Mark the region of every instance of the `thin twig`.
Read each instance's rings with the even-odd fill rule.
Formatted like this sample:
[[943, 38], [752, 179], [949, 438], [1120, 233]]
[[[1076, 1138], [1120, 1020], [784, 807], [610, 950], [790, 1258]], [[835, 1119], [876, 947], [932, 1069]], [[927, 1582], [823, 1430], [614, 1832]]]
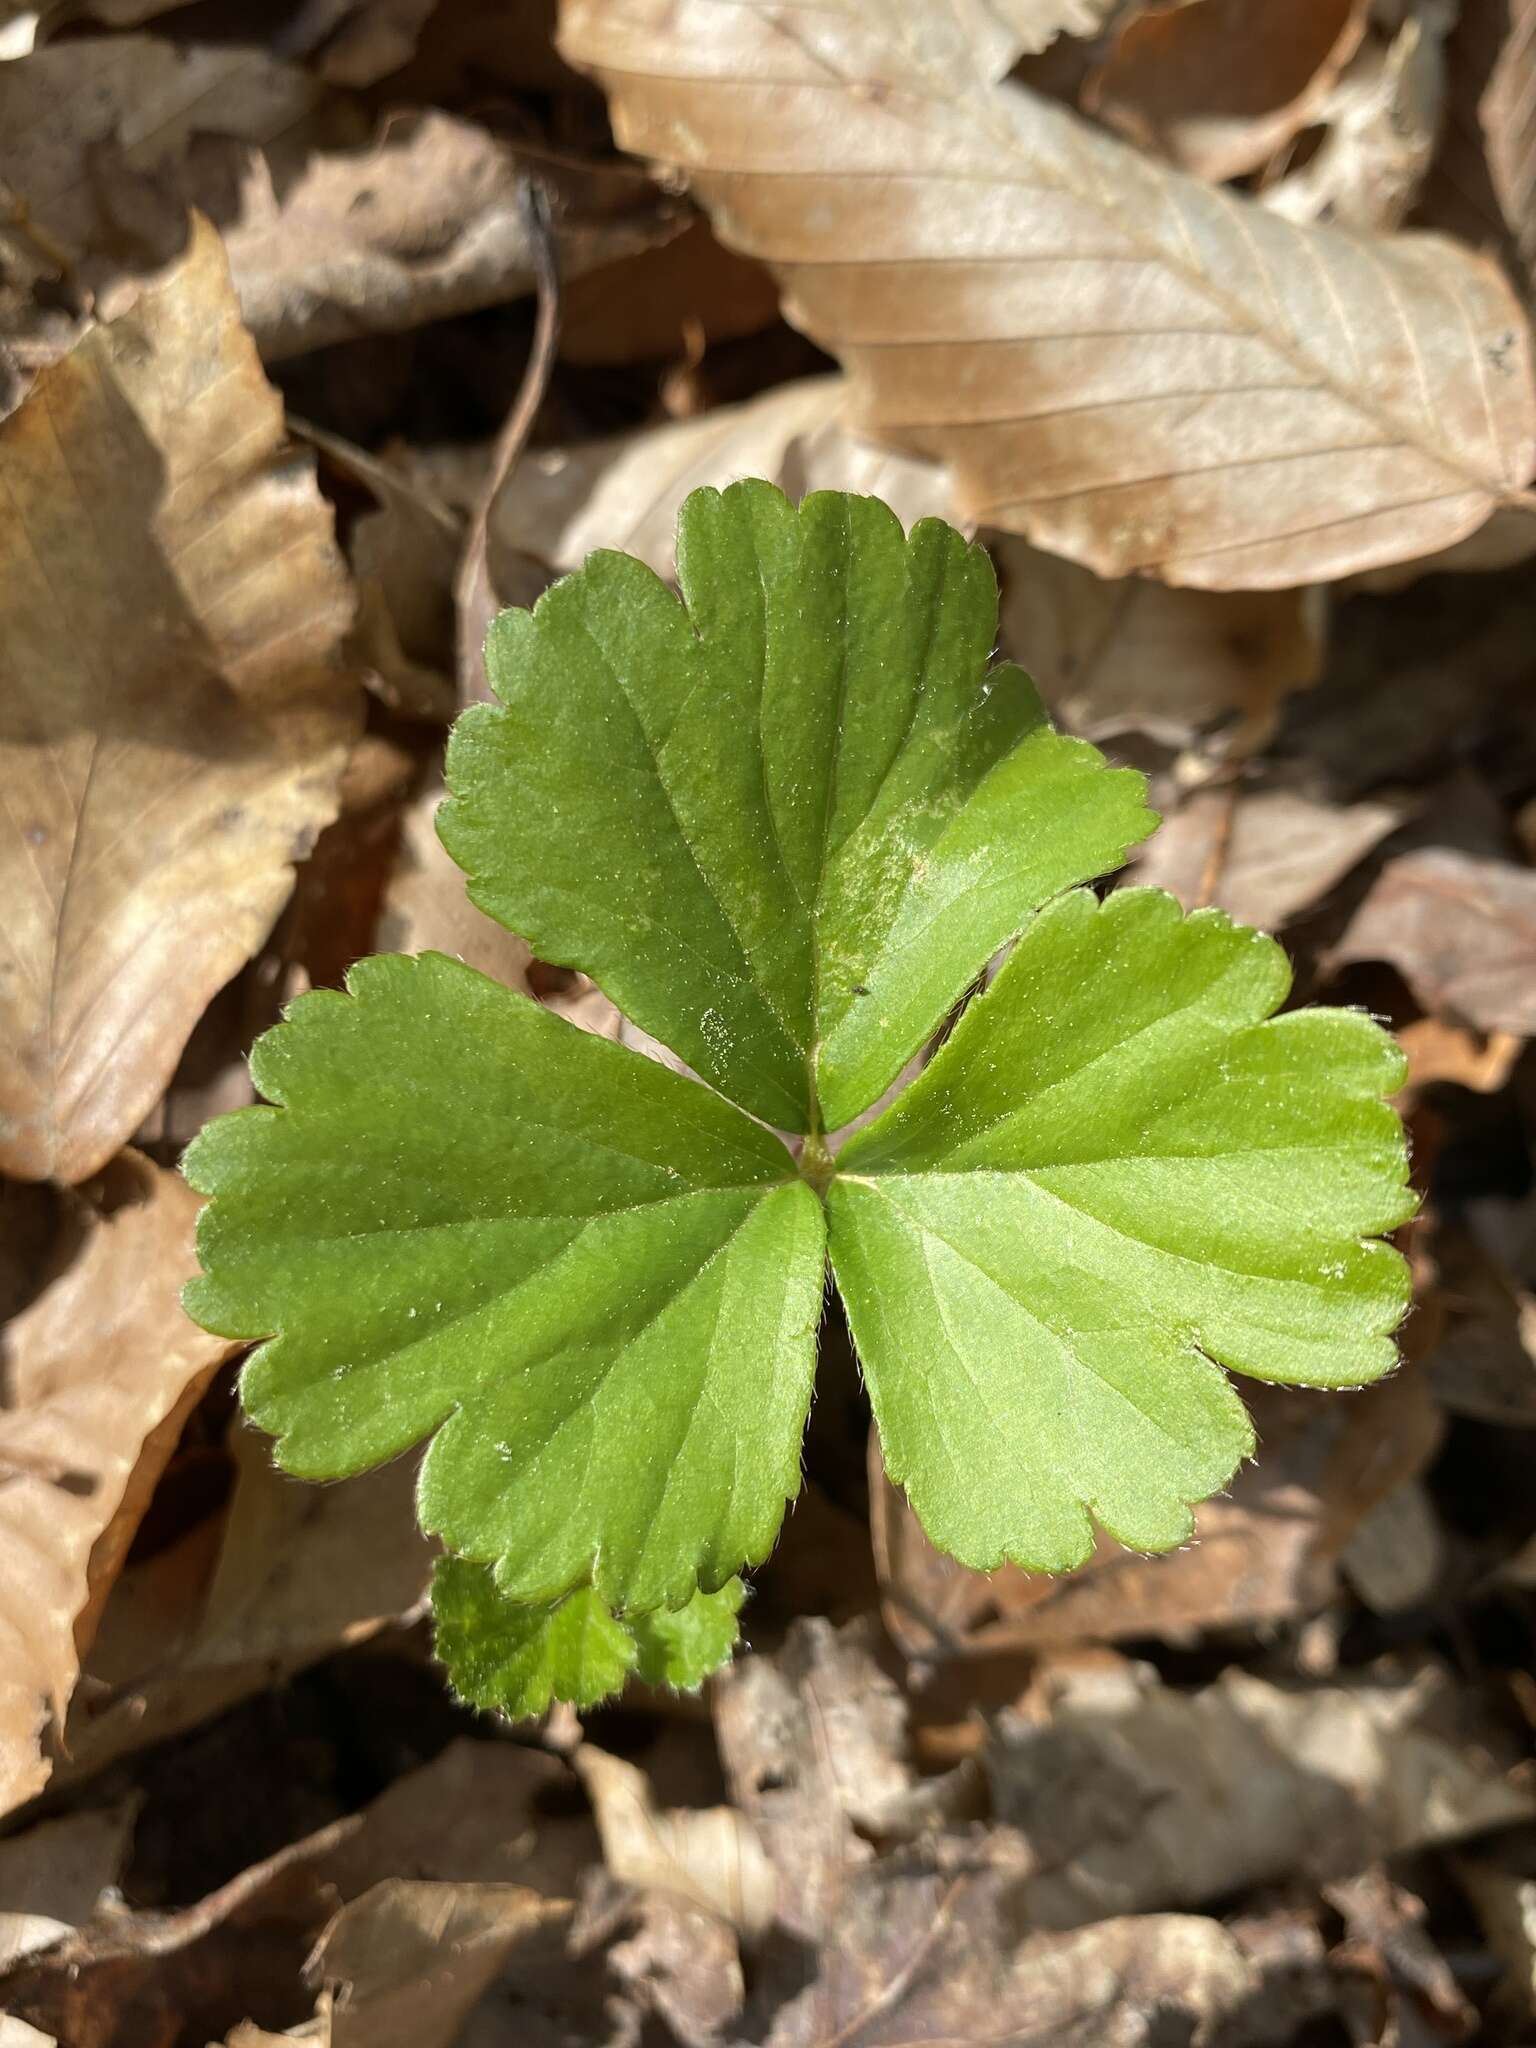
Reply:
[[482, 661], [485, 633], [499, 605], [487, 568], [488, 526], [499, 493], [522, 451], [542, 406], [556, 354], [560, 323], [560, 292], [557, 257], [547, 195], [541, 182], [529, 178], [523, 189], [523, 203], [528, 222], [537, 294], [537, 309], [530, 353], [515, 400], [497, 436], [485, 482], [474, 507], [455, 580], [458, 678], [461, 704], [485, 699], [489, 696]]

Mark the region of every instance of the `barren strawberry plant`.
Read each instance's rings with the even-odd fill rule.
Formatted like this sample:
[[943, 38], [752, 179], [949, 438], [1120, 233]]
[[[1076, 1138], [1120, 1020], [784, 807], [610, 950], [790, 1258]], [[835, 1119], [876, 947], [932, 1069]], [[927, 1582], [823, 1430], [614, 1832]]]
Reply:
[[1529, 0], [349, 0], [0, 4], [0, 2048], [883, 2048], [1009, 2040], [1040, 2048], [1529, 2048], [1536, 1637], [1536, 941], [1536, 389], [1532, 375], [1536, 18]]

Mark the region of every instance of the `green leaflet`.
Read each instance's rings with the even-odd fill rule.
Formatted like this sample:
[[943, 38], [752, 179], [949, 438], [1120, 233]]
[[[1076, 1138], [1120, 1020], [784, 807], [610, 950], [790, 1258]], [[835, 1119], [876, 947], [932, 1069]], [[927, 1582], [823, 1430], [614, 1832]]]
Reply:
[[691, 1691], [729, 1658], [735, 1645], [744, 1590], [740, 1579], [732, 1579], [713, 1594], [698, 1593], [682, 1608], [617, 1619], [590, 1588], [580, 1588], [552, 1607], [520, 1605], [504, 1599], [489, 1568], [448, 1556], [438, 1561], [432, 1587], [437, 1653], [456, 1692], [471, 1705], [521, 1718], [542, 1714], [554, 1698], [587, 1708], [618, 1692], [632, 1673], [649, 1684]]
[[1092, 1517], [1133, 1548], [1168, 1549], [1191, 1533], [1188, 1505], [1222, 1486], [1253, 1445], [1247, 1416], [1219, 1366], [1271, 1381], [1322, 1386], [1357, 1384], [1389, 1371], [1409, 1288], [1404, 1260], [1375, 1238], [1412, 1214], [1401, 1125], [1381, 1097], [1402, 1082], [1402, 1059], [1389, 1037], [1359, 1013], [1319, 1010], [1271, 1016], [1288, 989], [1288, 964], [1275, 943], [1208, 910], [1187, 918], [1161, 891], [1125, 890], [1102, 905], [1076, 891], [1041, 913], [933, 1063], [881, 1118], [846, 1145], [829, 1198], [832, 1261], [871, 1390], [888, 1465], [939, 1547], [984, 1570], [1010, 1558], [1035, 1569], [1064, 1570], [1089, 1554]]
[[590, 1579], [612, 1607], [673, 1606], [766, 1555], [797, 1484], [824, 1270], [822, 1212], [776, 1139], [694, 1083], [574, 1027], [455, 961], [431, 955], [364, 961], [349, 976], [350, 993], [305, 995], [256, 1050], [256, 1083], [273, 1104], [214, 1121], [187, 1153], [191, 1185], [214, 1197], [198, 1232], [205, 1277], [190, 1284], [186, 1306], [208, 1328], [249, 1336], [280, 1333], [252, 1357], [241, 1380], [246, 1412], [276, 1437], [283, 1467], [309, 1478], [361, 1471], [432, 1435], [418, 1490], [423, 1525], [464, 1556], [497, 1562], [500, 1588], [518, 1600], [547, 1601]]
[[[690, 1684], [730, 1652], [742, 1567], [766, 1556], [798, 1480], [828, 1239], [890, 1465], [935, 1541], [969, 1564], [1064, 1568], [1087, 1555], [1095, 1521], [1137, 1548], [1167, 1548], [1253, 1446], [1228, 1370], [1301, 1385], [1354, 1385], [1386, 1372], [1407, 1292], [1405, 1264], [1381, 1239], [1411, 1212], [1392, 1041], [1354, 1012], [1276, 1013], [1288, 979], [1274, 943], [1144, 889], [1096, 900], [1079, 888], [1148, 829], [1141, 779], [1051, 731], [1020, 672], [988, 668], [996, 597], [986, 560], [936, 521], [902, 532], [875, 502], [821, 493], [796, 510], [765, 484], [696, 493], [681, 515], [682, 605], [641, 565], [606, 554], [494, 629], [490, 660], [502, 705], [468, 712], [453, 735], [444, 834], [481, 905], [527, 935], [543, 957], [582, 967], [722, 1093], [596, 1039], [442, 955], [364, 961], [339, 991], [304, 996], [252, 1056], [263, 1106], [214, 1121], [186, 1155], [187, 1178], [208, 1196], [188, 1310], [212, 1330], [258, 1341], [241, 1392], [288, 1470], [318, 1478], [360, 1471], [425, 1441], [419, 1511], [453, 1553], [436, 1585], [442, 1650], [465, 1697], [533, 1713], [553, 1695], [588, 1703], [636, 1672], [653, 1683]], [[1018, 941], [919, 1078], [834, 1159], [819, 1138], [872, 1103], [997, 951]], [[805, 1173], [757, 1117], [812, 1134]]]
[[621, 554], [597, 553], [526, 612], [504, 612], [491, 631], [486, 661], [501, 704], [471, 709], [454, 728], [440, 831], [480, 907], [529, 940], [539, 958], [585, 968], [624, 1011], [755, 1116], [790, 1130], [836, 1129], [874, 1101], [990, 957], [1045, 899], [1112, 866], [1153, 827], [1139, 775], [1107, 769], [1096, 749], [1052, 732], [1031, 682], [1015, 667], [987, 668], [996, 628], [996, 583], [987, 557], [938, 520], [920, 521], [909, 538], [879, 501], [818, 492], [796, 509], [772, 486], [753, 481], [690, 496], [678, 525], [682, 605], [647, 567]]

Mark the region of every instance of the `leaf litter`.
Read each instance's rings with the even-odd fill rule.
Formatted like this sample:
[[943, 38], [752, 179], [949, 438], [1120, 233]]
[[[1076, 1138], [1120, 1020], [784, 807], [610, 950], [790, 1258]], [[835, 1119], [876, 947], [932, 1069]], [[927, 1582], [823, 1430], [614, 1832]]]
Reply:
[[[1277, 68], [1260, 0], [1161, 6], [903, 0], [900, 44], [853, 11], [691, 6], [685, 33], [645, 9], [566, 7], [556, 50], [554, 8], [362, 0], [220, 42], [194, 12], [101, 2], [65, 33], [56, 9], [0, 65], [0, 619], [0, 716], [10, 843], [0, 908], [0, 1525], [0, 2040], [107, 2048], [186, 2042], [864, 2044], [1022, 2037], [1041, 2044], [1526, 2042], [1536, 2017], [1531, 1928], [1536, 1278], [1529, 993], [1536, 599], [1529, 574], [1530, 7], [1311, 7]], [[201, 1337], [175, 1306], [195, 1200], [171, 1171], [207, 1117], [250, 1097], [243, 1056], [287, 1001], [373, 950], [444, 949], [624, 1044], [661, 1050], [590, 984], [542, 961], [467, 903], [432, 828], [456, 683], [458, 557], [534, 332], [523, 191], [546, 196], [571, 316], [529, 443], [495, 496], [486, 569], [501, 598], [522, 603], [602, 546], [671, 573], [675, 510], [690, 488], [753, 476], [982, 523], [1002, 581], [1001, 652], [1031, 669], [1056, 720], [1148, 775], [1168, 825], [1132, 876], [1286, 932], [1301, 994], [1364, 1008], [1399, 1034], [1424, 1214], [1408, 1233], [1418, 1298], [1399, 1375], [1353, 1397], [1258, 1389], [1258, 1451], [1178, 1552], [1144, 1559], [1104, 1539], [1067, 1575], [971, 1571], [934, 1552], [870, 1451], [868, 1397], [829, 1326], [800, 1502], [743, 1610], [737, 1659], [703, 1696], [632, 1684], [619, 1706], [509, 1726], [451, 1703], [433, 1667], [410, 1463], [318, 1491], [284, 1480], [231, 1408], [229, 1344]], [[1222, 313], [1179, 319], [1166, 238], [1176, 216], [1232, 258]], [[1349, 420], [1365, 383], [1394, 408], [1395, 451], [1367, 448]], [[1327, 375], [1233, 398], [1298, 343]], [[559, 802], [528, 787], [526, 831], [559, 858]]]

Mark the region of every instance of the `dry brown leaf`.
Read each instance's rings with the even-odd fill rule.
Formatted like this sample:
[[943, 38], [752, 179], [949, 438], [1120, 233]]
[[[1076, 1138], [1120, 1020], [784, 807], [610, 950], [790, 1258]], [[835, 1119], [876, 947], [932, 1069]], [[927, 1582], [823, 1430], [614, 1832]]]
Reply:
[[1239, 922], [1274, 931], [1318, 902], [1404, 820], [1402, 807], [1385, 801], [1338, 805], [1278, 785], [1249, 791], [1229, 786], [1194, 791], [1163, 823], [1135, 867], [1134, 881], [1169, 890], [1190, 910], [1214, 904]]
[[[1315, 681], [1321, 660], [1322, 606], [1309, 591], [1211, 593], [1178, 590], [1141, 578], [1112, 583], [1010, 534], [983, 534], [1002, 585], [1000, 633], [1004, 649], [1033, 674], [1055, 716], [1092, 738], [1136, 729], [1170, 744], [1185, 744], [1202, 728], [1234, 713], [1247, 729], [1266, 723], [1286, 695]], [[830, 487], [881, 496], [910, 524], [920, 517], [952, 514], [946, 474], [934, 464], [880, 450], [847, 428], [845, 380], [828, 376], [783, 385], [745, 404], [715, 409], [703, 417], [572, 448], [541, 451], [525, 458], [497, 502], [492, 543], [504, 564], [519, 556], [561, 572], [576, 568], [594, 547], [622, 548], [670, 577], [677, 510], [688, 490], [748, 476], [766, 476], [794, 496]]]
[[974, 1788], [967, 1770], [934, 1781], [918, 1782], [908, 1754], [906, 1697], [874, 1655], [875, 1633], [865, 1617], [837, 1630], [820, 1618], [797, 1620], [779, 1651], [742, 1659], [718, 1680], [712, 1695], [716, 1734], [731, 1794], [779, 1873], [778, 1920], [797, 1939], [813, 1943], [836, 1938], [847, 1881], [872, 1858], [871, 1839], [907, 1840], [947, 1814], [971, 1808]]
[[1411, 1677], [1353, 1677], [1351, 1684], [1280, 1688], [1231, 1666], [1217, 1683], [1191, 1695], [1162, 1687], [1145, 1669], [1078, 1675], [1046, 1721], [1033, 1726], [1016, 1714], [1000, 1717], [987, 1758], [997, 1815], [1025, 1838], [1020, 1903], [1033, 1926], [1071, 1927], [1111, 1914], [1187, 1907], [1275, 1879], [1342, 1877], [1385, 1857], [1529, 1820], [1536, 1811], [1530, 1792], [1517, 1790], [1474, 1732], [1457, 1727], [1451, 1712], [1455, 1697], [1442, 1668], [1427, 1665]]
[[333, 2048], [450, 2048], [475, 2003], [516, 1950], [550, 1946], [570, 1917], [570, 1906], [518, 1885], [442, 1883], [390, 1877], [344, 1907], [321, 1936], [309, 1968], [332, 1992], [329, 2040]]
[[319, 451], [324, 469], [366, 490], [375, 506], [355, 516], [346, 530], [344, 545], [357, 593], [357, 611], [345, 653], [386, 705], [408, 717], [447, 724], [459, 708], [455, 680], [453, 580], [463, 545], [463, 521], [435, 493], [391, 464], [313, 425], [290, 420], [290, 428]]
[[1535, 422], [1528, 327], [1495, 265], [1441, 241], [1297, 227], [1247, 200], [1165, 168], [1020, 87], [984, 83], [953, 9], [904, 0], [878, 17], [847, 7], [786, 10], [725, 0], [566, 0], [560, 48], [604, 81], [621, 143], [684, 168], [724, 240], [776, 269], [791, 318], [841, 356], [860, 390], [862, 423], [884, 436], [954, 462], [962, 509], [1112, 576], [1137, 569], [1205, 588], [1285, 587], [1447, 547], [1519, 495], [1531, 471]]
[[1449, 1081], [1479, 1093], [1496, 1093], [1504, 1087], [1523, 1048], [1524, 1040], [1511, 1033], [1480, 1034], [1433, 1017], [1424, 1017], [1402, 1026], [1395, 1034], [1409, 1065], [1405, 1092], [1417, 1093], [1434, 1081]]
[[1397, 968], [1425, 1009], [1446, 1013], [1484, 1032], [1506, 1031], [1524, 1036], [1536, 1034], [1536, 872], [1505, 861], [1478, 858], [1444, 846], [1429, 846], [1389, 860], [1356, 911], [1331, 956], [1336, 964], [1362, 960], [1386, 961]]
[[437, 110], [385, 115], [374, 140], [362, 149], [314, 153], [297, 179], [279, 183], [261, 152], [249, 153], [236, 207], [224, 226], [232, 271], [247, 320], [267, 359], [275, 360], [370, 333], [393, 332], [526, 295], [535, 289], [536, 262], [524, 195], [531, 180], [546, 188], [556, 222], [561, 263], [572, 276], [681, 232], [688, 216], [630, 166], [582, 162], [508, 143], [470, 122]]
[[846, 426], [847, 385], [832, 375], [783, 385], [741, 405], [722, 407], [692, 419], [569, 448], [539, 451], [524, 457], [504, 488], [493, 511], [492, 557], [528, 556], [556, 572], [572, 571], [596, 548], [614, 548], [635, 555], [665, 577], [673, 575], [677, 509], [690, 490], [754, 476], [769, 479], [797, 499], [811, 489], [834, 488], [882, 497], [907, 525], [925, 515], [945, 516], [951, 508], [944, 472], [926, 461], [891, 453], [856, 437]]
[[1466, 1224], [1439, 1221], [1432, 1238], [1436, 1297], [1448, 1313], [1442, 1337], [1429, 1356], [1426, 1367], [1437, 1397], [1451, 1413], [1469, 1416], [1502, 1429], [1536, 1427], [1536, 1286], [1536, 1260], [1506, 1261], [1477, 1229], [1475, 1214]]
[[195, 137], [216, 136], [274, 151], [274, 175], [292, 175], [310, 143], [336, 126], [321, 118], [325, 89], [305, 71], [273, 62], [264, 52], [236, 44], [177, 46], [151, 36], [78, 37], [0, 66], [0, 178], [25, 200], [29, 217], [49, 238], [77, 256], [99, 249], [120, 193], [113, 190], [114, 177], [130, 171], [159, 181], [181, 168]]
[[1004, 44], [991, 63], [998, 76], [1019, 56], [1039, 55], [1061, 36], [1087, 39], [1097, 35], [1124, 4], [1124, 0], [974, 0], [974, 11], [983, 21], [989, 19], [1002, 27]]
[[1382, 1499], [1364, 1516], [1340, 1555], [1341, 1569], [1356, 1594], [1372, 1612], [1381, 1615], [1405, 1614], [1428, 1602], [1445, 1566], [1445, 1543], [1430, 1490], [1418, 1480], [1410, 1480]]
[[1529, 284], [1536, 286], [1536, 95], [1531, 88], [1536, 62], [1536, 0], [1469, 0], [1469, 12], [1505, 16], [1503, 39], [1477, 110], [1485, 142], [1488, 169], [1496, 199]]
[[364, 102], [328, 90], [310, 74], [252, 49], [171, 45], [146, 35], [71, 40], [0, 68], [0, 180], [21, 196], [36, 227], [75, 260], [70, 273], [114, 310], [139, 274], [169, 260], [183, 244], [188, 206], [208, 214], [223, 232], [244, 318], [269, 361], [364, 334], [390, 332], [531, 293], [535, 276], [522, 193], [530, 178], [547, 187], [558, 224], [562, 265], [572, 275], [680, 233], [688, 214], [632, 166], [573, 159], [502, 140], [471, 121], [436, 110], [390, 112], [374, 125]]
[[[0, 2004], [55, 2032], [71, 2048], [123, 2048], [122, 2015], [175, 2016], [177, 2039], [201, 2042], [226, 2032], [241, 2014], [260, 2013], [269, 2027], [291, 2026], [302, 2039], [316, 2000], [303, 1986], [301, 1966], [338, 1910], [387, 1880], [404, 1876], [449, 1890], [462, 1885], [528, 1892], [564, 1911], [561, 1895], [591, 1862], [598, 1846], [591, 1821], [573, 1811], [576, 1791], [567, 1768], [551, 1756], [505, 1744], [461, 1740], [393, 1784], [361, 1813], [348, 1814], [246, 1869], [192, 1905], [171, 1913], [117, 1908], [0, 1979]], [[584, 1990], [595, 2015], [605, 1986], [593, 1965], [555, 1963], [564, 2006], [580, 2021]], [[324, 1994], [314, 2034], [326, 2041]], [[575, 2025], [573, 2039], [596, 2038]]]
[[1171, 1914], [1116, 1918], [1067, 1934], [1031, 1931], [1010, 1894], [1013, 1874], [1006, 1859], [975, 1852], [967, 1859], [890, 1861], [853, 1882], [837, 1934], [820, 1955], [815, 1980], [781, 2007], [767, 2036], [767, 2048], [826, 2048], [856, 2041], [858, 2048], [959, 2048], [960, 2043], [1027, 2042], [1030, 2048], [1138, 2048], [1174, 2041], [1195, 2048], [1275, 2048], [1292, 2039], [1290, 2000], [1276, 2013], [1273, 1993], [1234, 1935], [1214, 1920]]
[[179, 1178], [127, 1153], [105, 1179], [105, 1208], [85, 1221], [85, 1237], [65, 1272], [11, 1323], [7, 1336], [6, 1407], [0, 1411], [0, 1814], [40, 1791], [52, 1771], [43, 1747], [46, 1725], [61, 1720], [101, 1610], [183, 1421], [215, 1368], [236, 1346], [198, 1330], [179, 1310], [179, 1287], [197, 1269], [191, 1241], [198, 1200]]
[[414, 953], [432, 949], [453, 955], [509, 987], [528, 993], [527, 971], [530, 955], [527, 943], [495, 922], [468, 900], [463, 871], [452, 861], [436, 832], [435, 819], [445, 792], [439, 775], [432, 775], [405, 811], [400, 845], [375, 936], [379, 950]]
[[333, 657], [350, 619], [351, 593], [311, 471], [285, 447], [281, 408], [239, 318], [217, 235], [199, 223], [185, 258], [127, 313], [42, 374], [20, 410], [0, 425], [0, 556], [8, 564], [0, 612], [0, 894], [8, 905], [0, 967], [0, 1164], [18, 1176], [82, 1180], [113, 1154], [159, 1096], [204, 1005], [263, 940], [293, 886], [293, 866], [337, 808], [336, 788], [356, 720], [357, 690]]
[[704, 1911], [716, 1914], [747, 1936], [761, 1933], [774, 1918], [777, 1887], [774, 1871], [752, 1822], [732, 1807], [657, 1809], [645, 1773], [623, 1760], [584, 1742], [574, 1753], [573, 1763], [591, 1799], [609, 1872], [622, 1883], [669, 1893]]
[[1455, 14], [1455, 0], [1409, 0], [1391, 34], [1372, 28], [1344, 72], [1313, 112], [1326, 131], [1318, 148], [1301, 169], [1269, 186], [1262, 195], [1264, 205], [1291, 221], [1309, 222], [1324, 218], [1366, 232], [1396, 229], [1409, 215], [1429, 174], [1439, 134], [1444, 94], [1444, 36]]
[[1172, 10], [1141, 8], [1120, 29], [1103, 64], [1089, 79], [1084, 107], [1140, 145], [1158, 150], [1172, 162], [1208, 180], [1221, 181], [1257, 169], [1310, 123], [1360, 41], [1369, 0], [1195, 0]]
[[778, 317], [778, 291], [768, 270], [723, 246], [700, 216], [676, 238], [646, 252], [618, 260], [573, 281], [562, 295], [560, 353], [565, 361], [596, 365], [637, 363], [757, 333]]
[[1055, 718], [1090, 739], [1137, 731], [1170, 746], [1184, 746], [1220, 719], [1234, 720], [1234, 735], [1266, 732], [1286, 696], [1316, 682], [1322, 660], [1323, 608], [1321, 593], [1307, 590], [1214, 592], [1177, 589], [1137, 576], [1113, 582], [1011, 535], [984, 535], [1002, 581], [1000, 635], [1004, 648], [1035, 677]]
[[231, 1426], [230, 1448], [237, 1469], [234, 1494], [223, 1522], [196, 1525], [181, 1542], [124, 1574], [103, 1614], [100, 1634], [65, 1729], [69, 1758], [57, 1774], [68, 1781], [89, 1775], [116, 1757], [184, 1730], [341, 1647], [360, 1643], [420, 1608], [430, 1576], [433, 1552], [416, 1525], [413, 1463], [406, 1461], [324, 1488], [307, 1487], [273, 1468], [268, 1440], [238, 1422]]
[[933, 1549], [902, 1496], [888, 1484], [871, 1443], [872, 1530], [887, 1629], [907, 1656], [933, 1661], [1066, 1644], [1140, 1638], [1183, 1639], [1189, 1632], [1261, 1627], [1320, 1611], [1337, 1590], [1337, 1561], [1365, 1518], [1429, 1465], [1444, 1432], [1438, 1412], [1416, 1369], [1344, 1402], [1284, 1389], [1254, 1387], [1251, 1398], [1261, 1449], [1228, 1490], [1197, 1511], [1197, 1542], [1161, 1558], [1128, 1554], [1106, 1538], [1087, 1565], [1055, 1579], [1006, 1566], [990, 1576], [970, 1571]]

